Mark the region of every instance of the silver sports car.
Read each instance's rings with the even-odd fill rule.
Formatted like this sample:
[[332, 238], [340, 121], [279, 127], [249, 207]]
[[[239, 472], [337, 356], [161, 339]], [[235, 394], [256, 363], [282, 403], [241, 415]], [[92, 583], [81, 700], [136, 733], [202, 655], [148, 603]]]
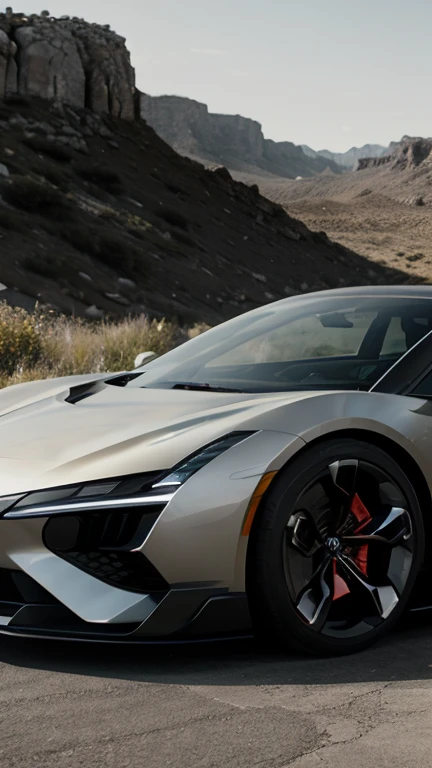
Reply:
[[345, 653], [368, 646], [390, 629], [405, 609], [427, 606], [432, 514], [432, 287], [407, 287], [346, 289], [310, 294], [279, 301], [232, 319], [130, 373], [73, 377], [14, 386], [0, 392], [0, 631], [6, 634], [130, 642], [170, 642], [255, 634], [314, 653]]

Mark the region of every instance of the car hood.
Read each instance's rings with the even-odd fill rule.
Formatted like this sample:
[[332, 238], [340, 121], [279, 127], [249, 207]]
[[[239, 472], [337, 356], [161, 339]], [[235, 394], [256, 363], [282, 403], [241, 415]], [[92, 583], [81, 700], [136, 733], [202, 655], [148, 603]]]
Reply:
[[265, 428], [255, 419], [283, 403], [310, 397], [312, 393], [266, 394], [220, 393], [113, 386], [104, 382], [106, 376], [74, 377], [11, 387], [0, 392], [0, 494], [51, 486], [139, 472], [167, 469], [204, 445], [234, 430], [250, 428], [255, 418], [254, 428]]

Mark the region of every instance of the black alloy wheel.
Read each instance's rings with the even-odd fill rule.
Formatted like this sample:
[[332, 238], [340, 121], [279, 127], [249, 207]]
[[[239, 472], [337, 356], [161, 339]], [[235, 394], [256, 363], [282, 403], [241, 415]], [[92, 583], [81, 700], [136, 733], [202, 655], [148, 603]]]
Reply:
[[305, 452], [282, 472], [271, 491], [252, 531], [248, 561], [248, 591], [253, 619], [258, 632], [314, 653], [348, 653], [370, 645], [392, 626], [406, 606], [422, 561], [424, 541], [423, 523], [418, 501], [411, 483], [396, 462], [383, 451], [364, 442], [343, 439], [325, 442]]

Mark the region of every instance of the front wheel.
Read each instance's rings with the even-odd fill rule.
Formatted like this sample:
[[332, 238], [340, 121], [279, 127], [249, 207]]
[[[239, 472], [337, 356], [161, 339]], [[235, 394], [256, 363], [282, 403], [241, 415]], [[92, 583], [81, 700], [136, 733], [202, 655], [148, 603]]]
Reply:
[[253, 621], [258, 634], [312, 653], [343, 654], [363, 649], [379, 639], [397, 620], [406, 606], [422, 562], [424, 546], [424, 530], [420, 507], [412, 485], [398, 464], [382, 450], [361, 441], [342, 439], [327, 441], [306, 451], [281, 472], [254, 524], [249, 547], [247, 588]]

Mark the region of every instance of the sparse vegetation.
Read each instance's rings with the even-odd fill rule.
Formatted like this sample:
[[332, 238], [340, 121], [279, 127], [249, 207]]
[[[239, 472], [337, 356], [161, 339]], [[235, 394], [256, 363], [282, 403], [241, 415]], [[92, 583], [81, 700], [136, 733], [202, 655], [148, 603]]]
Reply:
[[37, 327], [37, 319], [22, 310], [13, 309], [2, 302], [0, 306], [0, 383], [5, 383], [9, 377], [13, 376], [14, 371], [25, 361], [29, 369], [36, 365], [42, 351], [42, 339]]
[[73, 157], [72, 153], [68, 148], [40, 136], [33, 136], [31, 137], [22, 139], [24, 144], [39, 154], [41, 153], [58, 162], [65, 163], [70, 163]]
[[70, 181], [67, 175], [59, 169], [53, 165], [45, 165], [41, 168], [35, 166], [32, 168], [33, 172], [64, 192], [68, 191], [70, 185]]
[[125, 319], [117, 323], [92, 323], [81, 320], [55, 316], [39, 309], [32, 315], [0, 303], [0, 387], [22, 382], [52, 377], [101, 372], [113, 372], [133, 369], [135, 357], [142, 351], [151, 351], [161, 354], [184, 342], [189, 338], [205, 331], [209, 327], [202, 324], [191, 329], [185, 329], [166, 321], [151, 321], [143, 317]]
[[69, 243], [78, 251], [87, 253], [107, 265], [122, 271], [128, 271], [134, 266], [136, 253], [131, 245], [122, 237], [113, 233], [108, 234], [97, 226], [86, 225], [85, 221], [81, 221], [78, 227], [75, 223], [65, 224], [61, 230], [61, 235], [64, 240]]
[[3, 192], [3, 196], [4, 200], [14, 207], [25, 211], [29, 213], [38, 213], [44, 215], [49, 215], [54, 212], [64, 211], [69, 205], [69, 201], [61, 192], [49, 185], [35, 180], [28, 176], [14, 176], [9, 184], [5, 185]]
[[6, 208], [0, 205], [0, 228], [13, 231], [19, 231], [22, 227], [22, 222], [20, 217], [17, 213]]
[[134, 261], [135, 253], [132, 247], [122, 237], [111, 234], [101, 233], [96, 242], [96, 251], [94, 254], [97, 258], [108, 266], [118, 269], [122, 268], [128, 270], [134, 265]]
[[187, 196], [188, 194], [185, 190], [178, 185], [172, 182], [169, 182], [165, 181], [164, 183], [166, 188], [171, 192], [176, 195], [181, 196]]
[[121, 194], [123, 187], [120, 175], [116, 172], [106, 167], [98, 165], [80, 165], [75, 168], [76, 174], [85, 181], [89, 182], [114, 195]]
[[48, 278], [54, 279], [59, 278], [62, 272], [62, 264], [61, 260], [52, 256], [41, 254], [37, 255], [29, 255], [24, 257], [22, 264], [24, 268], [32, 272]]
[[173, 226], [183, 230], [187, 231], [189, 227], [188, 222], [185, 216], [179, 212], [170, 208], [166, 207], [162, 207], [156, 211], [156, 215], [167, 223]]
[[199, 247], [197, 243], [188, 233], [181, 230], [174, 230], [174, 229], [170, 232], [173, 239], [182, 244], [190, 247], [195, 248]]

